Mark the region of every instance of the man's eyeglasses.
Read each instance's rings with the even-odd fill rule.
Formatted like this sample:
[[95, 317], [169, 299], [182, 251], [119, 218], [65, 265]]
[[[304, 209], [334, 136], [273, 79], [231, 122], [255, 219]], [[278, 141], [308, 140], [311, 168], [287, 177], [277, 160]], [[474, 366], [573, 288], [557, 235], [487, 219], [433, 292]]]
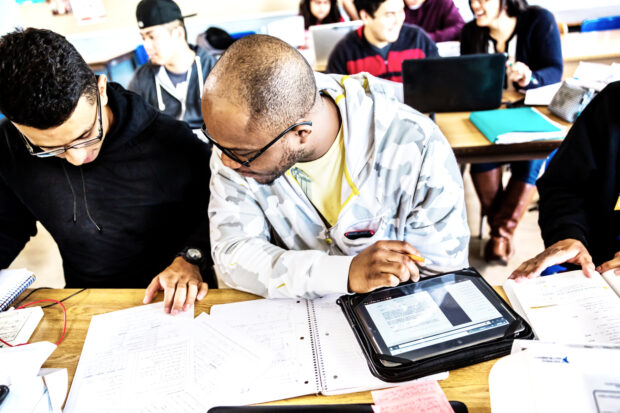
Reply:
[[206, 129], [206, 125], [203, 123], [201, 130], [207, 139], [215, 146], [219, 149], [229, 158], [235, 162], [245, 167], [249, 167], [251, 163], [267, 150], [270, 147], [274, 144], [289, 132], [293, 129], [298, 126], [305, 125], [311, 126], [313, 122], [309, 121], [296, 123], [289, 127], [281, 133], [274, 139], [262, 148], [255, 154], [247, 160], [241, 160], [235, 155], [231, 149], [223, 147], [218, 143], [211, 137]]
[[44, 150], [31, 144], [27, 138], [20, 132], [30, 155], [41, 158], [51, 157], [60, 155], [71, 149], [81, 149], [95, 144], [101, 141], [103, 137], [102, 116], [102, 112], [99, 94], [97, 92], [97, 115], [99, 127], [99, 132], [97, 137], [83, 140], [84, 139], [77, 139], [71, 144], [67, 146]]

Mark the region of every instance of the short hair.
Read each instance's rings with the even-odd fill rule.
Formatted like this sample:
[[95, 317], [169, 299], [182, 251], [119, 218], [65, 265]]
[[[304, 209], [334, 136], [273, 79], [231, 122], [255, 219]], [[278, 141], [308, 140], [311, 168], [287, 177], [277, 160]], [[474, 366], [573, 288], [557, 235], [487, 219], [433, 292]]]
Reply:
[[71, 116], [80, 98], [85, 95], [92, 104], [96, 103], [97, 86], [94, 74], [78, 52], [63, 36], [48, 30], [30, 28], [25, 31], [20, 29], [5, 35], [0, 40], [0, 111], [10, 120], [16, 123], [40, 129], [46, 129], [61, 125]]
[[[500, 5], [499, 10], [505, 9], [508, 15], [512, 17], [516, 17], [522, 13], [527, 9], [528, 5], [527, 0], [500, 0]], [[471, 5], [471, 1], [468, 2], [469, 6], [472, 11]]]
[[[310, 26], [316, 25], [318, 22], [317, 18], [311, 13], [310, 4], [312, 0], [301, 0], [300, 5], [299, 12], [304, 18], [304, 23], [306, 31]], [[341, 21], [341, 16], [337, 0], [330, 0], [330, 11], [328, 15], [321, 21], [321, 24], [337, 23]]]
[[257, 128], [269, 131], [282, 130], [290, 126], [312, 109], [318, 94], [314, 73], [308, 63], [298, 51], [282, 40], [268, 35], [250, 35], [236, 40], [222, 55], [208, 76], [205, 87], [206, 95], [211, 91], [216, 98], [213, 104], [217, 104], [217, 98], [226, 100], [248, 110], [250, 119], [247, 127]]
[[167, 29], [169, 33], [171, 33], [180, 26], [183, 30], [186, 43], [188, 41], [187, 36], [187, 30], [183, 20], [181, 19], [177, 19], [163, 24], [163, 26]]
[[[359, 14], [363, 10], [367, 12], [370, 16], [374, 18], [374, 15], [377, 10], [386, 0], [354, 0], [354, 4]], [[403, 7], [404, 9], [404, 2]]]

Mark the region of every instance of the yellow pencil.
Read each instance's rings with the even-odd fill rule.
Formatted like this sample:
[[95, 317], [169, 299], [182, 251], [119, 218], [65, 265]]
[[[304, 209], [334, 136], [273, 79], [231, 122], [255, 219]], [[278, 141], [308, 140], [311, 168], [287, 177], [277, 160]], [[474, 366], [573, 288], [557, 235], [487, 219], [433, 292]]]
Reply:
[[423, 265], [426, 264], [430, 264], [430, 260], [426, 259], [423, 257], [417, 255], [411, 254], [407, 254], [411, 259]]

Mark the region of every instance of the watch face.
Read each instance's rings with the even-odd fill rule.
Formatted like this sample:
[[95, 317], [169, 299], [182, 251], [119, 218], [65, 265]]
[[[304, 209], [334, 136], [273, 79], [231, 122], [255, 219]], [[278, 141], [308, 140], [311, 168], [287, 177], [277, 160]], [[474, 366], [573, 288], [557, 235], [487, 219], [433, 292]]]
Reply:
[[187, 257], [193, 260], [200, 260], [202, 257], [202, 253], [199, 249], [193, 248], [189, 248], [186, 253]]

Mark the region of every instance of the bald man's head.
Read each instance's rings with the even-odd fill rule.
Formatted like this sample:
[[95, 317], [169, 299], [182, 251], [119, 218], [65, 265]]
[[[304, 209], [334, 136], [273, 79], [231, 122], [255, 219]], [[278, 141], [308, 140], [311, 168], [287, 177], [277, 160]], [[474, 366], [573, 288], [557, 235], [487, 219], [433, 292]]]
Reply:
[[253, 35], [241, 38], [232, 44], [220, 58], [206, 80], [203, 98], [203, 115], [207, 116], [212, 112], [210, 106], [224, 102], [245, 112], [246, 128], [257, 128], [265, 131], [278, 132], [293, 124], [313, 107], [318, 93], [312, 69], [298, 51], [286, 43], [274, 37], [263, 35]]

